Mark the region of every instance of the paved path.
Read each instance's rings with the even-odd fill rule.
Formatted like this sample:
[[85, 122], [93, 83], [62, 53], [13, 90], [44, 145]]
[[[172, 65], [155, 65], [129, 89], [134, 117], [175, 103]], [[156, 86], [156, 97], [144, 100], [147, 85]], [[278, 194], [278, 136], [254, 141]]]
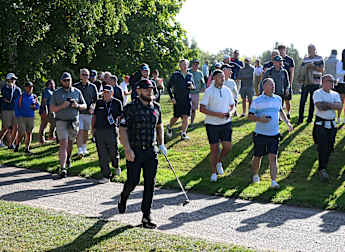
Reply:
[[[185, 199], [180, 192], [169, 190], [157, 189], [154, 199], [153, 208], [153, 216], [159, 225], [159, 229], [163, 232], [240, 245], [261, 250], [288, 251], [345, 251], [345, 214], [337, 212], [291, 207], [283, 205], [264, 204], [248, 201], [212, 196], [193, 194], [189, 195], [192, 201], [189, 205], [182, 208], [181, 204]], [[61, 180], [55, 180], [51, 174], [44, 172], [39, 172], [26, 169], [1, 167], [0, 172], [0, 200], [21, 202], [31, 206], [48, 208], [91, 217], [96, 217], [119, 221], [126, 224], [137, 225], [141, 220], [140, 205], [143, 187], [139, 186], [132, 194], [128, 204], [127, 213], [119, 216], [116, 205], [123, 185], [118, 183], [98, 184], [93, 180], [76, 177], [71, 177]]]

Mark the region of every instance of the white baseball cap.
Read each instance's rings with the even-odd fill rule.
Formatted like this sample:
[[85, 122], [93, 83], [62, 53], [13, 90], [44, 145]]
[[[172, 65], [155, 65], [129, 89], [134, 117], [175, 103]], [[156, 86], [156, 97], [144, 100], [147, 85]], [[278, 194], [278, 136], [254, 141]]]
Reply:
[[17, 80], [18, 79], [14, 73], [8, 73], [6, 76], [6, 80], [15, 79]]

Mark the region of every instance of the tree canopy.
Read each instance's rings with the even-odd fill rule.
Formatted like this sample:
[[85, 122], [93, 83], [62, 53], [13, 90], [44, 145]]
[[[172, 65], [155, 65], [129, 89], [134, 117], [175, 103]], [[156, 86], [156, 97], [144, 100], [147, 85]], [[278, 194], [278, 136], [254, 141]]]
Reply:
[[111, 71], [118, 74], [127, 74], [135, 71], [140, 63], [145, 62], [153, 68], [157, 68], [164, 73], [165, 69], [171, 69], [175, 67], [179, 58], [192, 54], [196, 49], [190, 48], [182, 42], [186, 37], [185, 32], [175, 18], [185, 0], [54, 0], [50, 1], [34, 0], [1, 0], [0, 5], [0, 71], [3, 75], [10, 71], [16, 72], [21, 80], [28, 79], [34, 80], [49, 78], [56, 78], [64, 71], [70, 71], [76, 78], [80, 67], [85, 67]]

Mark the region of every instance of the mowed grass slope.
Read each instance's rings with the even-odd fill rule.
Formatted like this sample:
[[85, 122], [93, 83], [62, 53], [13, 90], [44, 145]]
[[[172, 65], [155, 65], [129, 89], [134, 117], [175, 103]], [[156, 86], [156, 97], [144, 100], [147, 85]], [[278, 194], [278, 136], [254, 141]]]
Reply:
[[95, 218], [89, 218], [51, 211], [32, 208], [18, 204], [0, 201], [0, 251], [55, 251], [53, 252], [80, 251], [220, 251], [243, 252], [255, 251], [241, 247], [189, 238], [174, 235], [170, 235], [129, 225], [125, 225], [112, 221], [108, 221]]
[[[181, 125], [180, 121], [174, 128], [174, 133], [172, 139], [166, 139], [166, 145], [168, 149], [168, 156], [182, 182], [189, 191], [229, 197], [234, 197], [265, 202], [286, 203], [301, 206], [345, 210], [344, 177], [345, 151], [345, 129], [340, 125], [336, 140], [335, 151], [332, 155], [329, 164], [330, 183], [324, 183], [320, 182], [317, 172], [318, 163], [317, 158], [317, 151], [312, 139], [312, 124], [303, 124], [296, 126], [300, 96], [295, 94], [292, 103], [292, 122], [295, 127], [293, 133], [288, 133], [286, 125], [281, 122], [281, 133], [283, 137], [280, 145], [278, 163], [279, 161], [278, 181], [282, 187], [278, 190], [271, 190], [268, 162], [266, 156], [263, 160], [260, 172], [261, 184], [251, 184], [251, 162], [253, 150], [252, 135], [255, 125], [246, 118], [235, 117], [233, 121], [233, 149], [223, 163], [225, 175], [220, 177], [216, 183], [210, 183], [209, 152], [209, 146], [203, 121], [205, 116], [198, 111], [194, 129], [187, 130], [191, 141], [181, 141], [180, 137]], [[39, 123], [39, 117], [37, 117], [35, 131], [35, 140], [32, 146], [32, 151], [36, 154], [28, 157], [22, 153], [14, 153], [6, 149], [0, 149], [0, 163], [7, 165], [13, 165], [52, 172], [59, 168], [57, 154], [58, 146], [54, 144], [40, 145], [37, 141], [37, 135]], [[88, 142], [89, 156], [80, 160], [75, 156], [70, 174], [97, 178], [101, 176], [95, 144]], [[172, 188], [178, 188], [177, 182], [164, 157], [159, 154], [159, 168], [157, 176], [157, 186]], [[168, 101], [168, 97], [164, 95], [161, 102], [164, 126], [168, 123], [172, 115], [172, 104]], [[121, 146], [121, 165], [123, 172], [121, 177], [115, 179], [119, 182], [124, 182], [126, 178], [126, 171], [124, 154]], [[241, 104], [239, 104], [239, 115], [241, 111]], [[308, 109], [308, 104], [306, 104], [306, 114]], [[73, 152], [76, 153], [76, 146]]]

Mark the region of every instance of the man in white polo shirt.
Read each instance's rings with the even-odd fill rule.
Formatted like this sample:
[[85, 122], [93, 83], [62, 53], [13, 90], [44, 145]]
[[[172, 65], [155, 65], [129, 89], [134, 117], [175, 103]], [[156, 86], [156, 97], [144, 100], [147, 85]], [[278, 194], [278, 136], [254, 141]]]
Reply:
[[[205, 122], [207, 134], [210, 146], [211, 174], [211, 182], [217, 182], [217, 175], [223, 175], [224, 173], [221, 160], [230, 152], [232, 145], [232, 114], [235, 103], [230, 89], [224, 85], [225, 77], [223, 70], [216, 69], [213, 73], [214, 84], [207, 88], [200, 104], [200, 112], [206, 114]], [[222, 143], [222, 151], [220, 151], [219, 144]]]
[[314, 124], [313, 133], [313, 138], [316, 145], [317, 143], [317, 148], [319, 156], [319, 176], [322, 181], [328, 181], [327, 165], [331, 153], [334, 149], [335, 137], [336, 137], [337, 129], [335, 120], [336, 116], [336, 110], [341, 109], [342, 105], [340, 98], [339, 93], [333, 91], [335, 79], [331, 74], [327, 74], [321, 77], [322, 87], [314, 92], [313, 97], [314, 102], [316, 110], [316, 116]]

